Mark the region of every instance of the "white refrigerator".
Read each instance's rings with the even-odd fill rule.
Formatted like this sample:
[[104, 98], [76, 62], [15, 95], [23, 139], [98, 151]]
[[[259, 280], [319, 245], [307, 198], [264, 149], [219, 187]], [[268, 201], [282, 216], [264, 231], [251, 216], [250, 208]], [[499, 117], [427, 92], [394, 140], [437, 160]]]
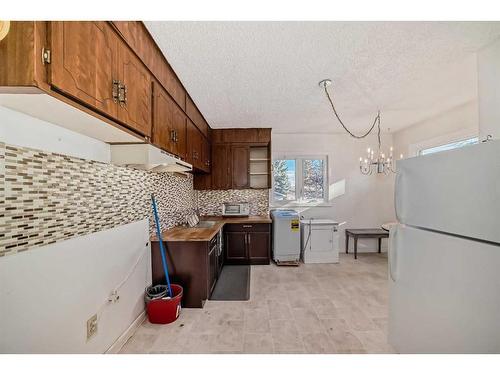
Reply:
[[500, 353], [500, 141], [491, 141], [450, 151], [411, 158], [398, 162], [395, 191], [395, 209], [399, 224], [391, 228], [389, 243], [389, 270], [390, 300], [388, 330], [390, 343], [400, 353]]

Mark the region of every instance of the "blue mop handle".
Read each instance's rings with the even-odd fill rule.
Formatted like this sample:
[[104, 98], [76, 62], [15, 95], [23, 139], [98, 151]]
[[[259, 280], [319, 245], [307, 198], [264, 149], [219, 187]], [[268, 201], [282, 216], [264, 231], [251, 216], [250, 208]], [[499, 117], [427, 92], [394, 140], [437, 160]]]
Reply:
[[166, 253], [164, 246], [163, 240], [162, 240], [158, 213], [155, 199], [153, 194], [151, 194], [151, 197], [154, 215], [158, 240], [159, 242], [163, 268], [165, 275], [168, 289], [168, 293], [171, 298], [173, 298], [170, 282], [167, 262], [165, 253]]

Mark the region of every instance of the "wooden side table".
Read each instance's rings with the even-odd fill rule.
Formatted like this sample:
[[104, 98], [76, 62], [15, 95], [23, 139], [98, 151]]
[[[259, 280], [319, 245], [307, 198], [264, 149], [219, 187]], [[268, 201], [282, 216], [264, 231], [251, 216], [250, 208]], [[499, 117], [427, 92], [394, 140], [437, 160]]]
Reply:
[[364, 228], [362, 229], [346, 229], [345, 232], [346, 242], [346, 246], [345, 250], [347, 254], [348, 252], [349, 237], [353, 237], [354, 241], [354, 258], [357, 259], [357, 246], [358, 238], [378, 238], [378, 253], [381, 253], [381, 242], [382, 238], [389, 238], [389, 232], [383, 229], [377, 228]]

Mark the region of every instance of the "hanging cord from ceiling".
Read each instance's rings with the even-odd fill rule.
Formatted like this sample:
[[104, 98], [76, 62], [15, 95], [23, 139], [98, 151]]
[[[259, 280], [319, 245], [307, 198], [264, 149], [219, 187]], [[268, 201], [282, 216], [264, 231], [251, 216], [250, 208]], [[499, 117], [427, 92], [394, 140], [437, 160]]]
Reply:
[[357, 135], [351, 132], [346, 126], [341, 119], [336, 110], [335, 106], [327, 88], [331, 84], [331, 80], [324, 80], [319, 83], [324, 89], [326, 95], [334, 113], [337, 119], [347, 133], [354, 138], [359, 139], [367, 137], [372, 131], [376, 124], [378, 129], [378, 140], [379, 148], [381, 143], [380, 136], [380, 112], [379, 110], [374, 120], [372, 125], [367, 132], [362, 135]]

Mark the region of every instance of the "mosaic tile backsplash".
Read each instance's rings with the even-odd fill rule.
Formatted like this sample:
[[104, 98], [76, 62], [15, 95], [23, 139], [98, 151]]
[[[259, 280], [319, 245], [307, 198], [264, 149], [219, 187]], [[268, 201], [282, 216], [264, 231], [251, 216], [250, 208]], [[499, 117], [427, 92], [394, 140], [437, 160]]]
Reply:
[[269, 214], [269, 189], [248, 189], [246, 190], [205, 190], [197, 191], [197, 205], [199, 210], [199, 214], [203, 216], [217, 216], [222, 215], [222, 204], [225, 202], [250, 202], [250, 215], [265, 215]]
[[187, 215], [193, 213], [196, 207], [196, 194], [193, 188], [193, 177], [162, 173], [152, 173], [26, 148], [10, 146], [0, 142], [0, 256], [10, 255], [18, 252], [68, 239], [77, 236], [108, 229], [152, 216], [150, 198], [151, 192], [155, 194], [161, 219], [161, 225], [163, 230], [184, 222]]

